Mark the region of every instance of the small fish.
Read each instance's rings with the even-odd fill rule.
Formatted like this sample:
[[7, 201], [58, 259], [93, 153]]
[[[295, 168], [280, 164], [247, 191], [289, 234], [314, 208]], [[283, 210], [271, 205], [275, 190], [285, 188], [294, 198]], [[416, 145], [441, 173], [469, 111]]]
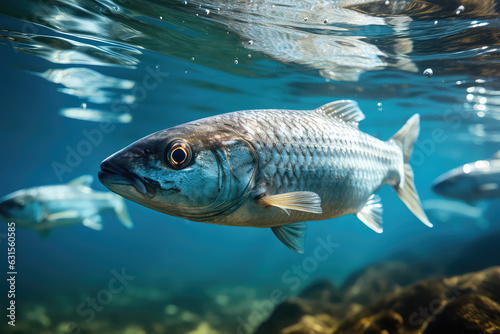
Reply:
[[480, 199], [500, 198], [500, 151], [488, 160], [480, 160], [466, 164], [451, 170], [440, 176], [434, 182], [432, 188], [434, 192], [446, 197], [462, 200], [472, 205]]
[[413, 181], [413, 172], [408, 162], [419, 131], [419, 114], [414, 115], [389, 141], [384, 142], [359, 130], [357, 123], [365, 118], [355, 101], [347, 100], [332, 102], [314, 110], [245, 110], [202, 119], [157, 132], [139, 140], [111, 156], [102, 162], [99, 178], [106, 187], [128, 199], [160, 212], [198, 222], [235, 226], [269, 227], [282, 242], [294, 251], [303, 252], [306, 226], [304, 221], [323, 220], [353, 213], [369, 227], [378, 233], [382, 233], [382, 206], [379, 196], [374, 194], [383, 184], [390, 183], [410, 210], [427, 226], [432, 226], [422, 209]]
[[15, 222], [17, 226], [40, 231], [42, 236], [47, 236], [50, 229], [60, 226], [80, 224], [96, 230], [102, 230], [102, 220], [100, 213], [105, 210], [110, 209], [114, 211], [121, 222], [128, 228], [133, 227], [123, 199], [112, 193], [95, 191], [89, 188], [94, 178], [90, 175], [84, 175], [64, 185], [51, 185], [19, 190], [0, 199], [0, 219], [10, 222]]

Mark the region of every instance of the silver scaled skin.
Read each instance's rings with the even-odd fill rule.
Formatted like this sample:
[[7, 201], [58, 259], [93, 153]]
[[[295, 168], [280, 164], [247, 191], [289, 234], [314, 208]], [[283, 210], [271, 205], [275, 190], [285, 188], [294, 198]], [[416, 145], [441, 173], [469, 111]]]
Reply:
[[426, 225], [431, 226], [422, 210], [413, 183], [413, 174], [407, 163], [419, 130], [417, 114], [392, 138], [385, 142], [358, 130], [358, 124], [364, 117], [356, 102], [347, 100], [333, 102], [314, 110], [305, 111], [289, 110], [248, 110], [219, 115], [191, 122], [158, 132], [139, 140], [108, 158], [101, 165], [100, 180], [109, 189], [131, 200], [160, 212], [194, 221], [234, 226], [271, 227], [280, 240], [294, 250], [302, 252], [305, 227], [304, 221], [323, 220], [355, 213], [364, 223], [377, 232], [382, 232], [382, 207], [379, 197], [372, 194], [386, 183], [392, 185], [406, 204]]

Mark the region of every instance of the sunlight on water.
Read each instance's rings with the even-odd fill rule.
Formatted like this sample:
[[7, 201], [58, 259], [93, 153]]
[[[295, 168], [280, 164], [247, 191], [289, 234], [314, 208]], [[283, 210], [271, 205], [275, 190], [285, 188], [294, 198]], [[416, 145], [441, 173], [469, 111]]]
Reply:
[[[3, 147], [0, 189], [0, 219], [18, 221], [15, 232], [16, 278], [1, 286], [3, 294], [16, 289], [15, 311], [7, 310], [8, 322], [15, 313], [16, 326], [0, 323], [2, 333], [96, 333], [253, 334], [457, 333], [465, 327], [472, 333], [500, 331], [500, 276], [499, 261], [500, 133], [500, 1], [494, 0], [225, 0], [94, 0], [4, 0], [0, 2], [0, 69], [2, 82], [0, 124]], [[306, 232], [295, 230], [279, 240], [270, 229], [200, 224], [154, 211], [107, 191], [97, 178], [101, 162], [112, 154], [176, 171], [177, 162], [194, 169], [190, 159], [203, 159], [204, 179], [197, 184], [195, 173], [170, 190], [190, 202], [196, 197], [224, 212], [231, 204], [224, 196], [236, 191], [256, 157], [234, 159], [249, 147], [257, 151], [269, 148], [251, 143], [243, 147], [225, 147], [224, 153], [208, 159], [176, 139], [176, 156], [159, 133], [157, 147], [133, 143], [140, 138], [180, 124], [233, 111], [251, 109], [313, 110], [335, 100], [355, 99], [366, 118], [358, 123], [361, 131], [387, 141], [416, 113], [420, 114], [420, 133], [409, 159], [422, 205], [434, 228], [421, 225], [389, 186], [382, 187], [372, 205], [383, 210], [383, 234], [374, 233], [353, 215], [309, 223], [304, 254], [297, 254], [282, 245]], [[277, 175], [291, 151], [298, 156], [296, 164], [285, 173], [289, 184], [304, 182], [291, 176], [306, 170], [317, 154], [299, 155], [290, 142], [319, 127], [290, 114], [278, 126], [283, 129], [293, 123], [307, 126], [279, 139], [271, 130], [266, 136], [284, 144], [258, 157], [267, 161], [277, 157], [281, 164], [268, 168]], [[138, 175], [149, 169], [125, 170], [106, 170], [112, 184], [147, 198], [157, 198], [159, 184], [175, 183], [161, 174], [139, 180]], [[334, 166], [354, 141], [353, 134], [342, 136]], [[356, 165], [340, 172], [336, 177], [370, 173]], [[0, 231], [0, 245], [9, 245], [11, 226]], [[213, 159], [230, 162], [209, 171]], [[227, 131], [239, 133], [232, 124], [224, 123]], [[223, 175], [216, 183], [209, 182], [214, 174]], [[258, 203], [269, 194], [263, 193], [253, 199]], [[231, 184], [220, 196], [225, 180]], [[379, 154], [368, 151], [363, 160]], [[382, 232], [376, 221], [370, 228]], [[330, 182], [323, 176], [318, 184]], [[245, 188], [245, 197], [254, 190]], [[181, 193], [187, 187], [191, 196]]]

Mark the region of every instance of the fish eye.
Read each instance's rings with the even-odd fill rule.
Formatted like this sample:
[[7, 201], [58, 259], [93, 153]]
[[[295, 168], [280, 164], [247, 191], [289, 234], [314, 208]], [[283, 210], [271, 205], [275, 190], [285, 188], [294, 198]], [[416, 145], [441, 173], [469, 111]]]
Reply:
[[183, 140], [174, 140], [167, 146], [165, 156], [165, 161], [171, 168], [179, 170], [184, 168], [189, 165], [192, 159], [192, 151], [191, 147], [188, 143]]

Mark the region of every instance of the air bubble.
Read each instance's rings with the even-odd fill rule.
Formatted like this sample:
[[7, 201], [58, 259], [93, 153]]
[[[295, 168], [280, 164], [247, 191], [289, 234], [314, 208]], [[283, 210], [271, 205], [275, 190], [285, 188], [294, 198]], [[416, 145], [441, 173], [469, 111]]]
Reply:
[[210, 10], [208, 9], [205, 10], [206, 15], [209, 15], [210, 14]]
[[383, 110], [383, 106], [381, 102], [378, 102], [377, 105], [377, 109], [378, 111], [382, 111]]
[[389, 2], [391, 1], [387, 0], [385, 1], [385, 5], [389, 5], [391, 3]]
[[195, 59], [195, 57], [191, 57], [191, 60], [194, 61]]
[[162, 16], [159, 17], [161, 21], [163, 18]]
[[426, 68], [428, 69], [424, 70], [423, 75], [427, 78], [429, 78], [433, 76], [433, 70], [430, 68]]
[[187, 5], [187, 1], [184, 1], [183, 4], [186, 5]]
[[87, 104], [86, 103], [82, 103], [80, 107], [81, 107], [81, 109], [85, 110], [87, 108]]
[[466, 8], [462, 5], [461, 5], [457, 8], [456, 13], [456, 15], [458, 15], [462, 13], [465, 9]]
[[238, 59], [234, 60], [234, 64], [238, 64], [238, 60], [236, 60]]

